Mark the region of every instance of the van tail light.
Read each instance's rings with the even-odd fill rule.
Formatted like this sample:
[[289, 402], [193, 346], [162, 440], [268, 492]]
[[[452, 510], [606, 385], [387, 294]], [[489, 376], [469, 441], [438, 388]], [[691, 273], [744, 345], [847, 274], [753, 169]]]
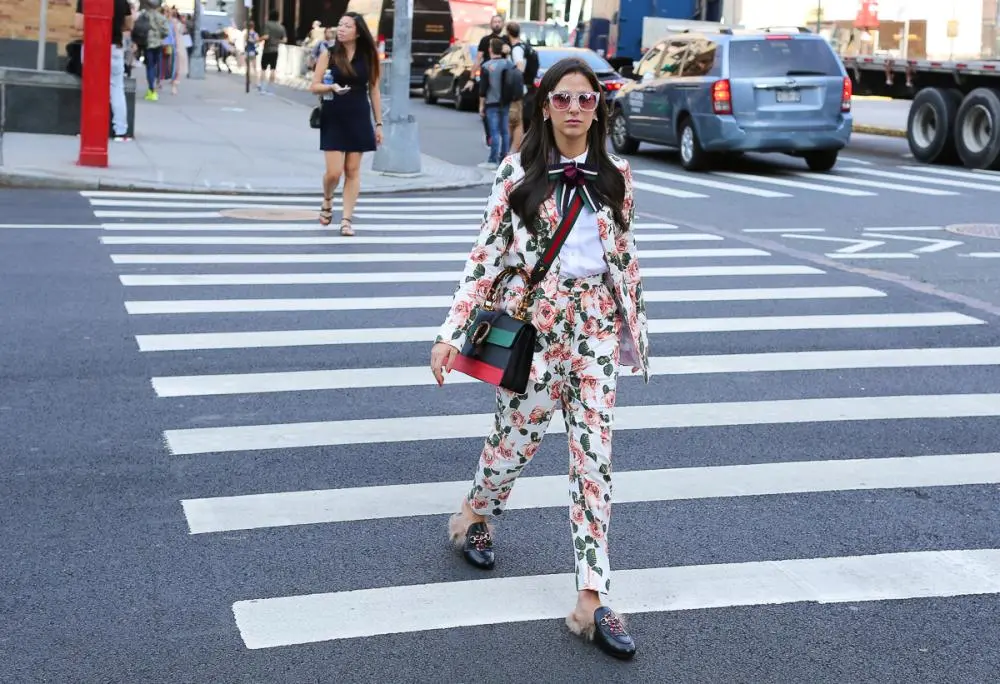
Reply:
[[791, 40], [792, 36], [783, 34], [770, 34], [765, 37], [765, 40]]
[[844, 77], [843, 82], [841, 112], [850, 112], [852, 108], [853, 85], [850, 77]]
[[716, 114], [732, 114], [732, 100], [731, 89], [729, 80], [721, 80], [715, 82], [712, 87], [712, 100], [713, 112]]
[[620, 90], [622, 86], [622, 82], [618, 81], [605, 81], [604, 85], [607, 91], [615, 91]]

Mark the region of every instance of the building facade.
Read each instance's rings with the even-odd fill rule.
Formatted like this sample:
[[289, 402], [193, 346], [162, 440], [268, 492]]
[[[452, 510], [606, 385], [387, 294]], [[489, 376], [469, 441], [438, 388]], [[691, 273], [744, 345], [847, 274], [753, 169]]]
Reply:
[[[0, 39], [8, 39], [37, 41], [39, 37], [39, 26], [41, 3], [45, 0], [0, 0]], [[65, 44], [79, 37], [78, 33], [73, 27], [76, 0], [47, 0], [46, 41], [58, 44], [60, 54], [64, 51]]]

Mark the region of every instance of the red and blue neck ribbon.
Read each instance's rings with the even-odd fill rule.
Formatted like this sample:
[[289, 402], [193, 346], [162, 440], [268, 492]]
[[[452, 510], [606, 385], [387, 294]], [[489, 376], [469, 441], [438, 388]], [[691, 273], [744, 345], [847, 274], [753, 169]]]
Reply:
[[556, 203], [561, 213], [565, 213], [571, 202], [574, 192], [578, 192], [589, 210], [596, 213], [600, 207], [599, 203], [594, 195], [590, 185], [598, 176], [597, 168], [577, 162], [565, 162], [548, 166], [548, 180], [556, 182]]

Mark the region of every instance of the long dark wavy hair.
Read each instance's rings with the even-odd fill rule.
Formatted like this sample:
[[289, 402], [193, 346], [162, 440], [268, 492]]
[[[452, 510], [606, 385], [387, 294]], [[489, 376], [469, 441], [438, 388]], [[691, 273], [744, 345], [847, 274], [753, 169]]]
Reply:
[[598, 168], [598, 176], [591, 187], [595, 196], [611, 210], [613, 219], [621, 232], [629, 230], [623, 209], [626, 188], [623, 175], [613, 162], [606, 149], [609, 115], [599, 80], [593, 70], [582, 60], [573, 57], [560, 60], [546, 71], [537, 90], [530, 118], [530, 126], [524, 138], [520, 152], [520, 160], [525, 172], [524, 177], [510, 193], [509, 204], [513, 212], [518, 215], [531, 233], [536, 233], [540, 207], [553, 190], [553, 184], [547, 180], [547, 165], [559, 162], [559, 151], [556, 145], [551, 121], [544, 121], [543, 108], [549, 95], [563, 78], [570, 74], [581, 74], [587, 78], [595, 92], [601, 93], [595, 119], [588, 132], [588, 152], [587, 163]]
[[[347, 12], [343, 15], [354, 19], [357, 34], [355, 44], [356, 55], [360, 55], [366, 61], [368, 69], [368, 85], [372, 85], [379, 79], [380, 71], [378, 53], [373, 37], [362, 15], [355, 12]], [[347, 56], [345, 47], [342, 43], [335, 41], [333, 46], [329, 49], [330, 59], [341, 74], [348, 76], [355, 76], [355, 72]]]

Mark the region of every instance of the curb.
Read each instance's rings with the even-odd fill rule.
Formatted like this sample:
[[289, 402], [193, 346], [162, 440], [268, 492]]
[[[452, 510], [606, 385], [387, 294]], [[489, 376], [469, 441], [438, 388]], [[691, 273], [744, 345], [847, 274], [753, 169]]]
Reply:
[[852, 132], [857, 133], [899, 138], [906, 138], [907, 134], [905, 130], [896, 129], [892, 128], [853, 123]]
[[[148, 181], [130, 181], [111, 179], [91, 179], [49, 174], [39, 174], [24, 172], [7, 172], [0, 168], [0, 188], [42, 189], [82, 191], [133, 191], [197, 194], [228, 195], [244, 195], [248, 193], [295, 196], [318, 196], [319, 192], [314, 185], [300, 188], [283, 188], [196, 186], [171, 184]], [[462, 189], [490, 185], [493, 178], [484, 176], [477, 180], [450, 181], [416, 178], [404, 185], [388, 188], [367, 188], [364, 193], [381, 195], [408, 192], [427, 192]], [[387, 179], [393, 175], [386, 174]]]

